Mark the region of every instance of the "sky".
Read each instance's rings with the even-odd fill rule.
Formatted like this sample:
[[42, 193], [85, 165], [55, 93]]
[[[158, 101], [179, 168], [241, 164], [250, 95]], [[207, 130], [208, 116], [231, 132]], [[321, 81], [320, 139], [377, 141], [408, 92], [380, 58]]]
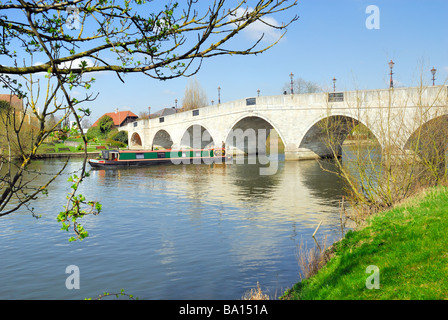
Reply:
[[[317, 84], [331, 91], [335, 77], [337, 91], [387, 88], [389, 84], [389, 61], [394, 60], [394, 86], [418, 86], [421, 74], [426, 84], [430, 83], [432, 66], [437, 69], [436, 84], [448, 83], [448, 0], [302, 0], [288, 12], [280, 13], [271, 17], [271, 22], [287, 22], [295, 13], [300, 18], [290, 25], [286, 34], [276, 46], [257, 56], [223, 56], [204, 60], [201, 68], [195, 76], [205, 91], [209, 101], [217, 102], [219, 86], [221, 103], [256, 96], [259, 89], [261, 95], [282, 95], [284, 85], [289, 83], [291, 72], [295, 80], [299, 77]], [[99, 93], [98, 98], [87, 106], [93, 111], [91, 118], [92, 123], [106, 112], [129, 110], [137, 114], [147, 111], [150, 106], [152, 112], [176, 105], [181, 105], [185, 89], [190, 79], [185, 77], [164, 81], [156, 80], [141, 74], [129, 74], [124, 77], [124, 84], [112, 73], [97, 75], [92, 90]], [[264, 31], [267, 39], [278, 37], [276, 31], [264, 29], [257, 25], [238, 35], [234, 45], [251, 43]], [[200, 0], [200, 5], [207, 5], [210, 1]], [[367, 10], [369, 6], [374, 6], [375, 11]]]

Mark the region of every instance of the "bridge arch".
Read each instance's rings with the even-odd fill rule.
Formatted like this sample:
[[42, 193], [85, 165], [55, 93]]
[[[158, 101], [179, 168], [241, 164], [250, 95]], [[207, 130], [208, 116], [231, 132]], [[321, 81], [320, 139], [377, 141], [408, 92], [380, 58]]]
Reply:
[[435, 147], [442, 146], [442, 145], [446, 146], [448, 142], [448, 114], [443, 115], [439, 115], [427, 121], [422, 124], [415, 130], [411, 132], [402, 149], [409, 150], [421, 150], [425, 145], [429, 144]]
[[141, 148], [143, 145], [142, 139], [140, 135], [136, 132], [135, 132], [131, 135], [129, 147], [132, 148]]
[[166, 130], [162, 129], [159, 129], [154, 136], [152, 144], [152, 148], [165, 149], [171, 149], [173, 142], [171, 136]]
[[334, 154], [330, 147], [330, 144], [339, 157], [342, 153], [342, 145], [346, 139], [356, 134], [367, 139], [373, 139], [380, 148], [381, 146], [374, 129], [373, 129], [366, 125], [364, 121], [355, 116], [340, 113], [317, 117], [302, 133], [299, 142], [298, 147], [302, 154], [301, 158], [324, 158], [333, 157]]
[[[273, 121], [262, 115], [258, 114], [245, 114], [233, 122], [231, 126], [227, 129], [227, 133], [225, 136], [225, 141], [226, 145], [233, 153], [240, 154], [242, 153], [247, 154], [257, 154], [259, 153], [264, 154], [269, 149], [271, 145], [277, 144], [277, 151], [283, 152], [284, 141], [283, 136]], [[266, 143], [268, 136], [270, 139], [270, 146]]]
[[444, 176], [447, 164], [448, 148], [448, 114], [437, 116], [419, 126], [408, 138], [403, 148], [406, 153], [416, 154], [422, 163], [431, 171], [433, 176], [439, 178]]
[[196, 149], [213, 148], [215, 145], [215, 141], [212, 136], [208, 128], [201, 124], [193, 124], [184, 129], [179, 145], [182, 148], [191, 148]]

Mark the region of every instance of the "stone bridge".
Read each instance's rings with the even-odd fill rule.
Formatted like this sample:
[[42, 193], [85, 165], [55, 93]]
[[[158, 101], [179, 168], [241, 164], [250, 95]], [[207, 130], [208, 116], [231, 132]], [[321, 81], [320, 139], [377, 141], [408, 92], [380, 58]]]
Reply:
[[[286, 160], [296, 160], [330, 156], [331, 152], [323, 141], [323, 125], [330, 120], [338, 119], [343, 121], [331, 129], [341, 136], [341, 145], [348, 133], [348, 123], [363, 123], [377, 139], [381, 147], [385, 148], [393, 144], [405, 149], [413, 133], [433, 120], [448, 115], [448, 86], [431, 86], [427, 87], [397, 88], [374, 90], [304, 94], [291, 94], [255, 97], [218, 104], [148, 120], [139, 120], [130, 124], [124, 129], [129, 132], [129, 149], [176, 148], [220, 147], [224, 145], [235, 152], [256, 153], [264, 147], [259, 142], [254, 149], [249, 146], [249, 137], [253, 132], [257, 140], [262, 132], [268, 134], [274, 129], [283, 143]], [[238, 134], [245, 136], [241, 140]]]

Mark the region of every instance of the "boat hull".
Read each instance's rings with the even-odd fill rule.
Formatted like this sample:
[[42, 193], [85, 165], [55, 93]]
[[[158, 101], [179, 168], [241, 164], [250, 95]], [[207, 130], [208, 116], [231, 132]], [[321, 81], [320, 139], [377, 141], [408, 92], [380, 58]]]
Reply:
[[226, 155], [221, 157], [199, 158], [193, 158], [173, 159], [167, 158], [163, 159], [141, 160], [104, 160], [90, 159], [89, 163], [92, 168], [114, 168], [137, 167], [170, 164], [210, 164], [215, 163], [219, 164], [224, 163], [230, 159]]

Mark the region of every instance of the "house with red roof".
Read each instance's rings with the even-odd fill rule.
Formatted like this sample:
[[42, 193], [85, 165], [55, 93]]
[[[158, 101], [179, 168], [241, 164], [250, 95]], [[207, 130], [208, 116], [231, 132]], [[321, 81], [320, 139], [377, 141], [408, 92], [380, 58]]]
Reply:
[[[22, 98], [19, 98], [19, 96], [11, 94], [0, 94], [0, 100], [8, 102], [14, 111], [14, 114], [18, 116], [20, 120], [21, 119], [24, 118], [25, 122], [26, 123], [35, 127], [39, 127], [40, 126], [38, 118], [34, 115], [33, 111], [30, 107], [26, 108], [25, 109], [25, 104]], [[39, 109], [36, 110], [39, 111]]]
[[0, 94], [0, 100], [6, 101], [7, 102], [17, 111], [24, 111], [24, 109], [23, 100], [16, 95], [8, 94]]
[[117, 109], [113, 112], [106, 113], [99, 118], [98, 119], [92, 126], [97, 126], [100, 119], [105, 116], [109, 116], [113, 119], [114, 123], [115, 128], [119, 128], [128, 124], [128, 123], [136, 121], [139, 117], [132, 112], [130, 111], [118, 111], [118, 109]]

